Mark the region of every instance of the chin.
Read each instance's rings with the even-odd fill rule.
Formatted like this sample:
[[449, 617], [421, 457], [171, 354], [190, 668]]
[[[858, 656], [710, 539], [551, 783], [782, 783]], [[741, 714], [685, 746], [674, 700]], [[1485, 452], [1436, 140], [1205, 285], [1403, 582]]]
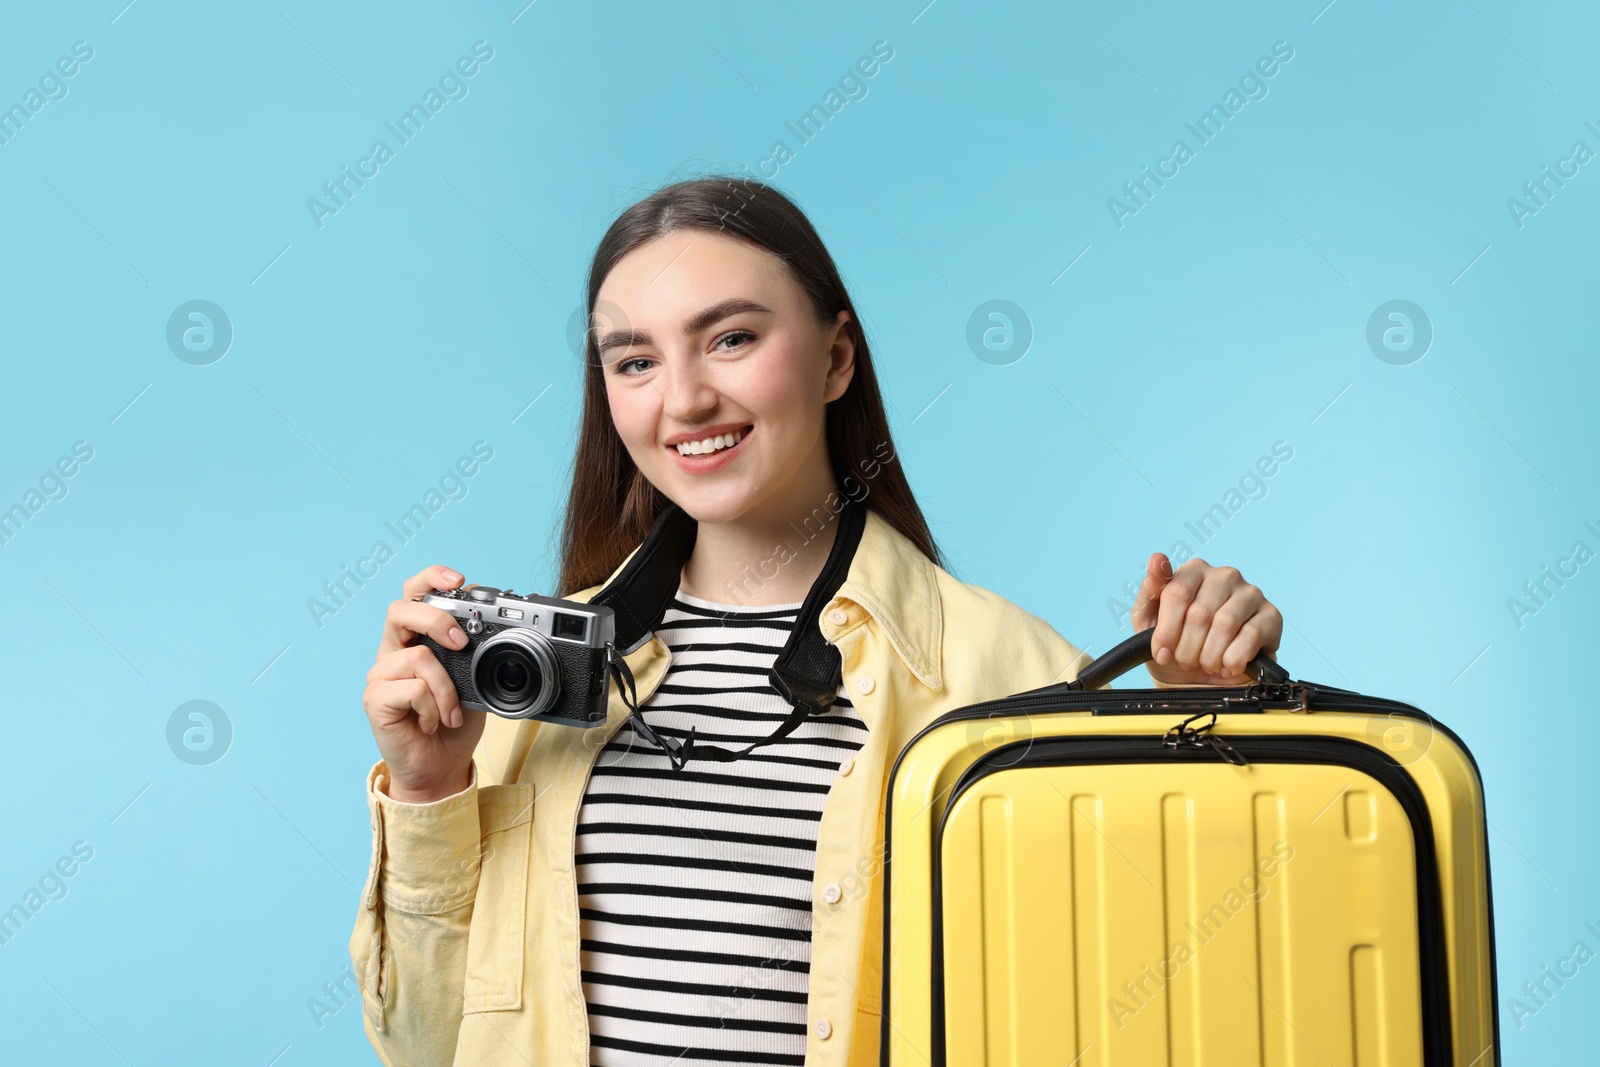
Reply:
[[686, 490], [662, 491], [697, 522], [722, 523], [734, 521], [748, 514], [756, 502], [748, 484], [741, 480], [741, 487], [712, 490], [700, 487], [691, 487]]

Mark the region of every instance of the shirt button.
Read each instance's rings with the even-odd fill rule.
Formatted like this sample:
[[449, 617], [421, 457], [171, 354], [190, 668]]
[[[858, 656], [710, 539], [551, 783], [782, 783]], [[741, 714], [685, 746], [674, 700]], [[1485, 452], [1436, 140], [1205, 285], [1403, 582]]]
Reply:
[[825, 1040], [831, 1036], [832, 1030], [831, 1023], [825, 1018], [820, 1018], [815, 1021], [814, 1028], [817, 1038]]
[[869, 676], [862, 676], [857, 683], [857, 689], [860, 694], [868, 694], [872, 693], [875, 687], [875, 681]]
[[839, 766], [837, 774], [841, 776], [848, 776], [853, 769], [854, 761], [853, 757], [847, 757]]
[[841, 899], [842, 893], [840, 886], [835, 883], [829, 883], [824, 887], [822, 895], [825, 902], [831, 904], [837, 903]]
[[847, 622], [848, 617], [845, 611], [836, 608], [829, 612], [829, 617], [830, 621], [837, 625], [842, 625]]

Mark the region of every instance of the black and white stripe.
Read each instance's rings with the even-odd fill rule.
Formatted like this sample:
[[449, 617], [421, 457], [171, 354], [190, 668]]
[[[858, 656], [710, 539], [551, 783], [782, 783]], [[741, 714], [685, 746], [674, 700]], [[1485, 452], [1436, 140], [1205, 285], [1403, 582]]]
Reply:
[[[600, 1067], [804, 1063], [816, 836], [824, 801], [841, 763], [863, 745], [867, 728], [842, 689], [832, 710], [804, 721], [790, 736], [731, 762], [692, 760], [679, 772], [626, 722], [606, 746], [592, 771], [578, 817], [575, 857], [580, 898], [582, 981], [588, 1007], [592, 1063]], [[678, 592], [656, 631], [672, 652], [668, 672], [643, 712], [662, 735], [683, 739], [693, 725], [699, 740], [735, 750], [769, 734], [790, 710], [765, 678], [794, 625], [799, 603], [740, 609]]]

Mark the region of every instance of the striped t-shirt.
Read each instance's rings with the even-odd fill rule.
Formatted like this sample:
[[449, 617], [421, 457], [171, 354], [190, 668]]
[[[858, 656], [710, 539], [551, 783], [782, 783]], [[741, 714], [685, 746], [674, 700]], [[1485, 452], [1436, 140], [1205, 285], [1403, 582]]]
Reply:
[[[809, 717], [788, 736], [727, 763], [691, 758], [682, 770], [673, 770], [665, 754], [624, 723], [597, 758], [579, 810], [575, 851], [579, 895], [582, 981], [588, 1012], [592, 1064], [602, 1067], [804, 1063], [815, 850], [821, 810], [839, 768], [866, 741], [866, 726], [842, 689], [829, 712]], [[800, 604], [736, 607], [690, 596], [679, 590], [655, 631], [671, 651], [668, 673], [642, 709], [650, 724], [663, 736], [682, 740], [695, 725], [697, 743], [737, 750], [769, 734], [791, 709], [768, 683], [767, 673], [793, 628]]]

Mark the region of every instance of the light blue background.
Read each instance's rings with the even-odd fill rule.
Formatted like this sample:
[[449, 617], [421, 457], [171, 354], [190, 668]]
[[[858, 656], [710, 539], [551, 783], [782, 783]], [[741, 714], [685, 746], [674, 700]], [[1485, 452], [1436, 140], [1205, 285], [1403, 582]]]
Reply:
[[[362, 780], [376, 753], [359, 701], [383, 611], [404, 575], [441, 561], [480, 581], [548, 592], [581, 381], [566, 335], [595, 243], [619, 210], [666, 180], [757, 165], [781, 138], [797, 153], [775, 176], [825, 235], [866, 321], [903, 461], [958, 576], [1007, 595], [1097, 653], [1131, 632], [1106, 604], [1175, 540], [1259, 584], [1290, 621], [1279, 658], [1299, 676], [1414, 702], [1460, 732], [1481, 762], [1489, 804], [1506, 1064], [1574, 1062], [1591, 1056], [1600, 964], [1589, 965], [1519, 1030], [1507, 1001], [1600, 921], [1591, 657], [1600, 616], [1600, 564], [1590, 563], [1519, 627], [1506, 603], [1581, 540], [1597, 551], [1595, 295], [1600, 165], [1589, 164], [1519, 229], [1505, 203], [1600, 121], [1593, 8], [1486, 0], [1265, 4], [828, 3], [774, 7], [685, 1], [321, 5], [289, 0], [213, 4], [114, 0], [9, 11], [0, 41], [0, 106], [17, 100], [79, 39], [95, 56], [0, 151], [5, 419], [0, 424], [0, 505], [10, 506], [78, 439], [95, 455], [0, 553], [6, 687], [0, 906], [9, 907], [77, 840], [95, 855], [0, 953], [0, 1028], [7, 1062], [305, 1065], [374, 1062], [353, 1004], [316, 1026], [305, 1003], [339, 978], [370, 848]], [[305, 605], [480, 438], [495, 457], [350, 604], [318, 629]], [[338, 214], [316, 227], [305, 204], [480, 39], [495, 56]], [[1120, 230], [1106, 205], [1280, 39], [1295, 53], [1252, 101]], [[230, 352], [210, 367], [181, 363], [164, 342], [168, 315], [192, 298], [223, 306], [236, 331]], [[1419, 303], [1436, 332], [1425, 358], [1403, 367], [1379, 360], [1364, 341], [1368, 315], [1391, 298]], [[993, 298], [1024, 308], [1035, 336], [1025, 357], [1004, 367], [977, 359], [965, 340], [969, 314]], [[168, 716], [194, 698], [221, 705], [235, 733], [223, 760], [191, 767], [167, 748]], [[895, 54], [809, 145], [785, 129], [881, 39]], [[1203, 547], [1184, 530], [1281, 439], [1294, 457]]]

